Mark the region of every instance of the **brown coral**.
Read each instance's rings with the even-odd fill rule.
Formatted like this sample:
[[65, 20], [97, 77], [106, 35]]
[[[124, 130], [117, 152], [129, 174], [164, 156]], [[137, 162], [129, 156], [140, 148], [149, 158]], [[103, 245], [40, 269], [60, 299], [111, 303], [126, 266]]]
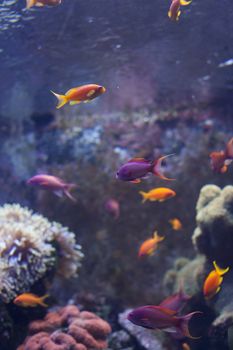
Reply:
[[29, 335], [21, 346], [19, 346], [17, 350], [87, 350], [92, 349], [101, 350], [107, 348], [106, 338], [111, 331], [111, 328], [109, 324], [93, 313], [84, 311], [80, 312], [78, 308], [74, 305], [70, 305], [53, 312], [49, 312], [43, 320], [34, 321], [29, 324]]

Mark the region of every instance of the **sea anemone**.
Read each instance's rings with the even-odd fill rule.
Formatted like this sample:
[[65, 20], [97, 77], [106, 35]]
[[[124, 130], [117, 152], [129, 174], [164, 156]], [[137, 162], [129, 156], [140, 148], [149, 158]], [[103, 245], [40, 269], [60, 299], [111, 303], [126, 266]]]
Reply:
[[50, 222], [41, 215], [35, 214], [27, 208], [23, 208], [18, 204], [11, 205], [7, 204], [0, 208], [0, 295], [4, 302], [9, 302], [18, 294], [29, 290], [34, 283], [46, 275], [46, 273], [57, 266], [57, 273], [67, 278], [72, 276], [76, 276], [83, 256], [80, 246], [76, 244], [75, 235], [66, 228], [55, 222]]

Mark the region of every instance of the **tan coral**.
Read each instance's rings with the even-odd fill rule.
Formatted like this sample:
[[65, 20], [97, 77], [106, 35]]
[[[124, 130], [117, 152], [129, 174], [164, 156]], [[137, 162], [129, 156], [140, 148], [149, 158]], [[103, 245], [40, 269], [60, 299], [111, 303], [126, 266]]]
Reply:
[[0, 254], [1, 258], [0, 263], [0, 295], [4, 302], [10, 302], [16, 295], [25, 291], [29, 291], [32, 285], [41, 278], [58, 263], [58, 273], [65, 277], [76, 276], [83, 255], [80, 246], [76, 244], [75, 235], [66, 228], [55, 222], [50, 222], [41, 215], [35, 214], [27, 208], [23, 208], [17, 204], [11, 205], [7, 204], [0, 208]]
[[21, 346], [16, 350], [89, 350], [93, 349], [100, 350], [107, 348], [107, 344], [106, 339], [111, 331], [111, 328], [109, 324], [93, 313], [82, 311], [81, 313], [75, 305], [69, 305], [55, 312], [49, 312], [46, 316], [44, 320], [34, 321], [29, 324], [29, 335]]

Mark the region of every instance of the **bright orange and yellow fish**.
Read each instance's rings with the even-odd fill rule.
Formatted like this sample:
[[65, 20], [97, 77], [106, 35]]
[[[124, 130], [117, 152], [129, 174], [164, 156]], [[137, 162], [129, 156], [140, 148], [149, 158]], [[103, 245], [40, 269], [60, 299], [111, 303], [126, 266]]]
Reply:
[[228, 267], [225, 269], [221, 269], [216, 263], [216, 261], [214, 261], [213, 264], [215, 269], [210, 272], [206, 279], [204, 283], [203, 289], [203, 293], [206, 299], [208, 299], [212, 298], [215, 294], [219, 292], [221, 284], [222, 284], [223, 278], [222, 276], [229, 271], [229, 267]]
[[155, 188], [147, 192], [140, 191], [139, 193], [141, 194], [143, 198], [142, 202], [143, 204], [146, 200], [153, 201], [157, 201], [162, 202], [166, 200], [175, 196], [176, 195], [175, 191], [174, 191], [171, 189], [163, 187], [159, 188]]
[[191, 1], [181, 0], [173, 0], [171, 4], [168, 12], [168, 16], [171, 20], [176, 21], [178, 21], [181, 13], [180, 8], [182, 6], [186, 6], [190, 4], [192, 0]]
[[35, 307], [39, 306], [48, 307], [48, 305], [43, 301], [50, 295], [47, 295], [47, 294], [41, 297], [31, 293], [23, 293], [15, 298], [13, 302], [18, 306], [25, 307]]
[[164, 240], [165, 237], [159, 236], [157, 232], [158, 231], [155, 231], [152, 238], [145, 240], [141, 245], [139, 249], [138, 256], [139, 257], [140, 257], [148, 255], [152, 255], [156, 249], [159, 242], [163, 240]]
[[172, 218], [174, 219], [169, 220], [169, 222], [171, 225], [173, 230], [179, 231], [177, 230], [182, 230], [182, 225], [181, 221], [177, 218]]
[[26, 0], [26, 8], [29, 9], [34, 6], [40, 7], [47, 6], [56, 6], [60, 4], [62, 0]]
[[71, 105], [79, 104], [79, 103], [83, 102], [85, 103], [90, 101], [104, 93], [106, 91], [105, 87], [95, 84], [89, 84], [77, 87], [76, 87], [69, 90], [64, 94], [66, 95], [60, 95], [51, 91], [56, 97], [58, 100], [58, 105], [56, 106], [57, 110], [67, 103]]

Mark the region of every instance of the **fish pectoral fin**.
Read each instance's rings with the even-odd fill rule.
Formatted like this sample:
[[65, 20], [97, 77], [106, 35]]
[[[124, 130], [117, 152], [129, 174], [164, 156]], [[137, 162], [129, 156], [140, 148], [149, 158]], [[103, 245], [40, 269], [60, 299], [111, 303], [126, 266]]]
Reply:
[[129, 182], [136, 184], [140, 183], [142, 181], [139, 179], [134, 179], [136, 180], [132, 180]]
[[58, 191], [54, 191], [54, 194], [61, 198], [62, 196], [63, 198], [63, 191], [61, 190], [56, 190]]
[[164, 199], [159, 199], [158, 201], [160, 202], [164, 202], [166, 200]]
[[217, 289], [215, 294], [216, 294], [220, 291], [221, 287], [219, 286]]
[[81, 103], [81, 101], [70, 101], [69, 104], [71, 105], [75, 105]]
[[154, 253], [154, 248], [150, 248], [152, 249], [148, 250], [147, 255], [152, 256]]
[[88, 103], [92, 101], [89, 99], [87, 100], [85, 100], [84, 103]]
[[43, 7], [45, 5], [42, 3], [38, 2], [34, 5], [37, 7]]
[[86, 96], [89, 97], [93, 96], [95, 92], [95, 90], [93, 89], [89, 91]]
[[169, 327], [164, 329], [162, 330], [169, 333], [175, 333], [178, 331], [176, 329], [172, 327]]
[[180, 0], [180, 5], [185, 6], [189, 5], [192, 1]]
[[162, 309], [161, 307], [162, 311], [168, 315], [171, 315], [172, 316], [176, 314], [178, 312], [167, 308], [162, 307]]

